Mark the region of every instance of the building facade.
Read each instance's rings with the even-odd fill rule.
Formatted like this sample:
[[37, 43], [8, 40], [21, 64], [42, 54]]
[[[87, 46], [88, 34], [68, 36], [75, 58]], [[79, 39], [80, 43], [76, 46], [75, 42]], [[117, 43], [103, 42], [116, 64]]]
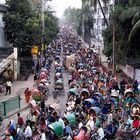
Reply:
[[[97, 3], [96, 12], [94, 12], [93, 18], [94, 16], [93, 23], [93, 28], [92, 33], [95, 39], [102, 44], [103, 44], [103, 39], [102, 32], [106, 27], [106, 26], [103, 15], [101, 9], [99, 5], [99, 3]], [[115, 0], [109, 0], [106, 7], [105, 5], [104, 5], [102, 1], [103, 0], [100, 0], [102, 6], [106, 17], [107, 19], [108, 20], [109, 20], [109, 16], [111, 11], [112, 11], [114, 6]]]

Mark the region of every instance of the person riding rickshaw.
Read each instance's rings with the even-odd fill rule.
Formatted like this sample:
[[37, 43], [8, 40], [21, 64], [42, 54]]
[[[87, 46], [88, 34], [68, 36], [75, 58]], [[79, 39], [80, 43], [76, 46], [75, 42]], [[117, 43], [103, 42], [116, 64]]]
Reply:
[[130, 114], [131, 105], [134, 103], [137, 103], [138, 102], [134, 95], [134, 93], [132, 89], [126, 89], [124, 93], [124, 98], [125, 96], [124, 101], [124, 103], [123, 104], [125, 109], [128, 114]]

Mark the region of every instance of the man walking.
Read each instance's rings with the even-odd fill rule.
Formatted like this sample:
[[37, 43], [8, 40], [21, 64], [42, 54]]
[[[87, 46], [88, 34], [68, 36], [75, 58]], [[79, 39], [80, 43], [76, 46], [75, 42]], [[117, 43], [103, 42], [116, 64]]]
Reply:
[[8, 93], [8, 91], [10, 96], [11, 92], [11, 88], [12, 84], [10, 80], [9, 79], [6, 83], [6, 94], [5, 95], [9, 94]]

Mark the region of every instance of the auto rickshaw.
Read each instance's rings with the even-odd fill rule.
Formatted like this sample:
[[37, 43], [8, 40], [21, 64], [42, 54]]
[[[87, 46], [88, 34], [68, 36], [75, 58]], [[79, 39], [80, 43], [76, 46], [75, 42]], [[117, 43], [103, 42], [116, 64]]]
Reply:
[[55, 90], [59, 89], [57, 90], [63, 90], [64, 88], [64, 84], [62, 80], [60, 79], [56, 81], [55, 84]]

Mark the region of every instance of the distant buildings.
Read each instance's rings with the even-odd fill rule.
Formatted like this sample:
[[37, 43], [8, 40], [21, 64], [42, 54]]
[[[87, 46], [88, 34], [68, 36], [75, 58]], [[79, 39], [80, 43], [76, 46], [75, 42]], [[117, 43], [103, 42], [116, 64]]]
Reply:
[[[93, 23], [93, 28], [92, 32], [94, 39], [91, 39], [91, 41], [95, 42], [95, 40], [100, 43], [103, 44], [103, 41], [102, 32], [106, 27], [105, 23], [101, 9], [99, 5], [99, 3], [97, 3], [96, 12], [94, 12], [93, 18], [94, 16]], [[102, 1], [103, 0], [99, 0], [101, 1], [101, 4], [105, 13], [105, 15], [108, 21], [109, 20], [109, 16], [112, 9], [113, 10], [114, 5], [115, 1], [116, 0], [109, 0], [106, 7], [105, 6]]]

